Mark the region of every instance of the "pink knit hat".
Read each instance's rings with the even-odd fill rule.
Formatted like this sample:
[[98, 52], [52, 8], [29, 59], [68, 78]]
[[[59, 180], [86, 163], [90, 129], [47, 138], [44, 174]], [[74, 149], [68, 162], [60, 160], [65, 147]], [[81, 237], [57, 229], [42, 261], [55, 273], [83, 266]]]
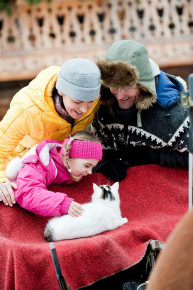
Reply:
[[[69, 157], [72, 158], [94, 159], [101, 161], [102, 159], [102, 155], [103, 151], [102, 146], [101, 144], [97, 142], [85, 141], [81, 141], [71, 138], [71, 147], [69, 153]], [[63, 144], [65, 145], [65, 144], [69, 142], [70, 139], [65, 139]]]

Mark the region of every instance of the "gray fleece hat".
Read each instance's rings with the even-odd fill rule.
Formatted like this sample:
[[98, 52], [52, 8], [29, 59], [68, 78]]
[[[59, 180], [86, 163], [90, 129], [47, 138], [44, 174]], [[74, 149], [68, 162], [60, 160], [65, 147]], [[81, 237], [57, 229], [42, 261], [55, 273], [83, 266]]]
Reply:
[[59, 72], [56, 84], [56, 89], [59, 91], [75, 100], [82, 101], [93, 101], [99, 97], [101, 84], [100, 79], [101, 74], [99, 69], [95, 63], [87, 59], [81, 58], [74, 58], [65, 62], [62, 66]]

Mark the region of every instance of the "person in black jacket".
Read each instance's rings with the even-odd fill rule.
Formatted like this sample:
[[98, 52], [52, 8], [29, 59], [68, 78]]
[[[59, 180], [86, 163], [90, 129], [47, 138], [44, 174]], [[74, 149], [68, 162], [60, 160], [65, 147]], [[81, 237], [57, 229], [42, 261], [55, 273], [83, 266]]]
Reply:
[[180, 103], [180, 92], [186, 91], [186, 84], [183, 79], [164, 73], [153, 60], [149, 59], [148, 52], [145, 46], [133, 40], [121, 40], [114, 43], [107, 51], [104, 57], [98, 60], [98, 66], [101, 72], [102, 87], [101, 88], [101, 96], [102, 104], [96, 114], [90, 127], [92, 131], [102, 142], [104, 151], [103, 155], [103, 159], [94, 170], [94, 172], [101, 172], [112, 180], [119, 181], [126, 177], [127, 168], [132, 166], [155, 163], [164, 166], [181, 167], [188, 168], [188, 139], [189, 121], [188, 114], [182, 107]]

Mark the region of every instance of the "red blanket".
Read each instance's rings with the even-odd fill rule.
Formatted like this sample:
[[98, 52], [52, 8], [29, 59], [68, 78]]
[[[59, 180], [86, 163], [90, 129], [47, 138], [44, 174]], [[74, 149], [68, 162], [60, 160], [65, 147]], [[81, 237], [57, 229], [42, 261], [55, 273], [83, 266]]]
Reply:
[[[65, 241], [55, 242], [55, 245], [60, 262], [63, 274], [72, 289], [77, 289], [90, 284], [97, 280], [128, 268], [135, 264], [143, 257], [149, 241], [153, 239], [157, 239], [165, 242], [172, 229], [181, 218], [188, 208], [188, 174], [187, 170], [165, 168], [155, 165], [148, 165], [135, 167], [128, 169], [128, 175], [126, 179], [120, 183], [120, 195], [122, 216], [128, 218], [129, 222], [119, 228], [92, 237]], [[33, 214], [23, 209], [16, 205], [13, 208], [7, 207], [0, 203], [0, 289], [13, 290], [11, 289], [43, 290], [52, 290], [59, 289], [51, 256], [49, 243], [45, 242], [43, 236], [44, 227], [48, 219]], [[52, 186], [52, 190], [66, 192], [70, 196], [74, 197], [76, 201], [81, 203], [89, 201], [92, 194], [92, 184], [94, 181], [97, 185], [104, 184], [113, 184], [108, 179], [100, 174], [94, 174], [76, 184], [68, 185]]]

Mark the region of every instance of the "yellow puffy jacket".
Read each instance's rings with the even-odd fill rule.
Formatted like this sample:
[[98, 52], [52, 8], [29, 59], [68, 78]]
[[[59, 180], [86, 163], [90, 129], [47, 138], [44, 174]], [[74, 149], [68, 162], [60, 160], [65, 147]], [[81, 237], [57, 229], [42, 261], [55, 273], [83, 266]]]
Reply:
[[80, 119], [76, 120], [72, 129], [71, 124], [60, 117], [55, 110], [54, 103], [52, 99], [52, 91], [56, 82], [58, 72], [61, 67], [52, 66], [40, 72], [35, 79], [30, 82], [29, 85], [20, 90], [13, 98], [11, 102], [10, 107], [0, 124], [0, 182], [3, 182], [7, 180], [5, 173], [5, 169], [7, 164], [13, 157], [22, 156], [33, 146], [45, 139], [53, 139], [63, 141], [69, 134], [80, 130], [84, 130], [92, 120], [96, 111], [100, 105], [100, 99], [95, 100], [93, 105], [87, 112], [82, 115]]

